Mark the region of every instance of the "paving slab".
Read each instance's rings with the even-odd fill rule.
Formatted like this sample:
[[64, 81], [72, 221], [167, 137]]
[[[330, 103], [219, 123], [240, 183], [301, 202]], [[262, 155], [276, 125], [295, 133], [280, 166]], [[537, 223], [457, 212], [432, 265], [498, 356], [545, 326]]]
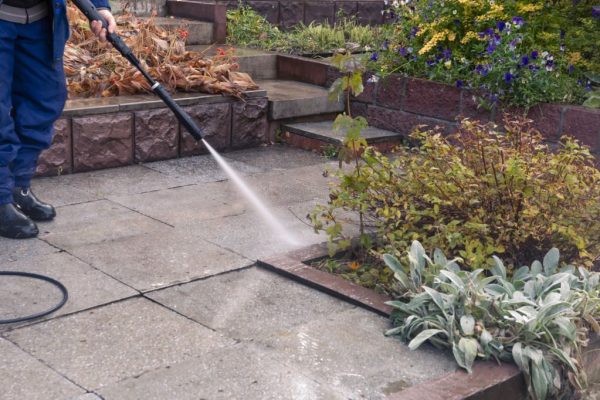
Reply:
[[233, 189], [229, 182], [223, 181], [181, 187], [134, 195], [120, 196], [113, 196], [109, 199], [115, 202], [140, 213], [173, 226], [181, 226], [204, 220], [224, 217], [244, 213], [244, 204], [239, 202], [233, 203], [229, 200], [240, 196]]
[[70, 179], [71, 175], [63, 175], [57, 177], [37, 178], [33, 179], [31, 184], [33, 192], [42, 200], [51, 204], [56, 207], [92, 201], [98, 199], [98, 197], [91, 193], [66, 183]]
[[0, 237], [0, 270], [3, 270], [5, 265], [16, 260], [54, 253], [60, 251], [55, 247], [50, 245], [42, 240], [35, 238], [24, 240], [19, 240], [4, 238]]
[[[211, 155], [203, 155], [194, 157], [182, 158], [170, 160], [159, 161], [143, 164], [147, 167], [173, 178], [177, 178], [186, 181], [188, 184], [221, 181], [227, 179], [227, 175], [221, 168]], [[241, 176], [254, 173], [261, 172], [260, 169], [238, 161], [233, 161], [231, 165]]]
[[62, 249], [72, 248], [81, 245], [119, 239], [153, 231], [169, 229], [167, 225], [117, 204], [106, 200], [97, 201], [61, 207], [57, 211], [57, 216], [52, 222], [39, 225], [40, 231], [39, 237], [45, 241]]
[[322, 318], [351, 309], [353, 306], [262, 269], [252, 268], [245, 270], [232, 272], [208, 279], [158, 291], [146, 295], [152, 299], [188, 317], [237, 340], [260, 343], [274, 332], [287, 332], [294, 327], [318, 318]]
[[384, 399], [386, 395], [456, 370], [456, 364], [450, 354], [424, 346], [416, 352], [412, 352], [396, 338], [385, 337], [384, 332], [390, 328], [389, 319], [359, 308], [355, 308], [339, 313], [332, 313], [326, 318], [317, 319], [283, 332], [274, 332], [268, 337], [262, 339], [273, 352], [287, 364], [311, 373], [314, 378], [345, 394], [350, 399], [366, 398], [371, 399]]
[[340, 112], [344, 110], [344, 104], [342, 100], [334, 101], [330, 101], [328, 97], [328, 89], [319, 86], [296, 81], [282, 80], [259, 80], [257, 83], [261, 89], [266, 90], [269, 100], [269, 119], [276, 120]]
[[[183, 226], [193, 224], [207, 220], [242, 214], [246, 212], [255, 210], [249, 201], [230, 180], [220, 182], [212, 182], [129, 196], [111, 196], [110, 200], [158, 220], [174, 226]], [[297, 168], [288, 170], [277, 170], [243, 177], [244, 182], [257, 197], [261, 199], [268, 208], [284, 204], [297, 203], [322, 198], [328, 193], [328, 188], [324, 186], [320, 172], [320, 164], [310, 167]], [[313, 176], [321, 179], [312, 179]]]
[[[57, 316], [75, 312], [111, 302], [138, 294], [137, 292], [67, 253], [61, 252], [38, 257], [32, 257], [3, 265], [2, 269], [9, 271], [21, 271], [42, 274], [58, 280], [66, 287], [69, 293], [69, 298], [66, 304], [60, 309], [46, 318], [53, 318]], [[0, 318], [13, 318], [29, 315], [46, 310], [57, 303], [62, 299], [62, 295], [58, 289], [48, 283], [36, 280], [19, 277], [0, 277], [3, 289], [0, 293]], [[0, 331], [14, 326], [14, 324], [0, 325]]]
[[[320, 140], [336, 145], [342, 145], [346, 137], [346, 133], [344, 129], [336, 130], [333, 127], [333, 121], [319, 121], [317, 122], [308, 122], [287, 124], [282, 127], [282, 129], [307, 137]], [[370, 144], [392, 140], [398, 140], [403, 137], [400, 133], [394, 132], [370, 126], [361, 131], [361, 136]]]
[[182, 316], [178, 315], [147, 299], [137, 298], [105, 306], [101, 308], [47, 321], [10, 332], [6, 335], [8, 339], [61, 374], [88, 390], [94, 390], [156, 369], [201, 356], [209, 351], [232, 344], [232, 341]]
[[279, 231], [272, 228], [262, 215], [250, 210], [242, 214], [220, 219], [214, 219], [202, 221], [201, 236], [210, 242], [215, 243], [253, 260], [291, 251], [300, 247], [325, 241], [326, 237], [322, 234], [316, 234], [311, 226], [305, 221], [305, 215], [315, 202], [310, 201], [299, 203], [295, 206], [282, 206], [270, 208], [270, 212], [287, 233], [285, 236]]
[[221, 155], [228, 160], [235, 160], [251, 166], [259, 168], [264, 171], [293, 169], [310, 165], [320, 165], [327, 161], [324, 157], [316, 153], [302, 150], [289, 146], [281, 144], [254, 148], [227, 153]]
[[60, 182], [78, 190], [84, 191], [90, 195], [93, 199], [103, 199], [109, 196], [141, 193], [190, 184], [188, 180], [166, 175], [152, 169], [139, 165], [108, 169], [62, 176], [59, 180]]
[[166, 399], [189, 400], [207, 399], [216, 400], [244, 399], [248, 400], [293, 399], [318, 399], [339, 400], [344, 399], [342, 395], [306, 376], [300, 371], [274, 360], [261, 349], [251, 346], [239, 344], [206, 354], [198, 359], [193, 359], [144, 374], [140, 377], [126, 379], [114, 385], [100, 389], [99, 392], [104, 400], [162, 400]]
[[0, 363], [0, 384], [1, 392], [0, 397], [4, 400], [33, 400], [66, 399], [78, 396], [86, 391], [66, 379], [7, 340], [0, 338], [0, 352], [2, 359]]
[[162, 231], [143, 235], [132, 236], [119, 240], [80, 246], [72, 250], [76, 256], [97, 268], [140, 291], [147, 291], [217, 274], [230, 270], [242, 268], [251, 265], [252, 261], [237, 254], [203, 240], [195, 229], [187, 228], [177, 228], [167, 232]]

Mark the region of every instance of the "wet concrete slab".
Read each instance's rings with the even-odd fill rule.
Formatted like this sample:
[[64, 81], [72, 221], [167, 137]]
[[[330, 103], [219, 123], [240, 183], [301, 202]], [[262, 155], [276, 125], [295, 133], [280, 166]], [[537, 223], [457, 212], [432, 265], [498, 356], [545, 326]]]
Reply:
[[8, 339], [33, 356], [84, 388], [90, 390], [113, 384], [128, 378], [138, 377], [148, 372], [180, 362], [199, 357], [208, 352], [232, 344], [232, 341], [196, 323], [146, 299], [138, 298], [113, 304], [94, 310], [88, 311], [26, 327], [7, 333]]
[[249, 342], [261, 343], [273, 333], [287, 332], [297, 326], [318, 318], [322, 318], [351, 309], [353, 306], [336, 300], [327, 295], [313, 291], [306, 287], [267, 271], [255, 268], [232, 272], [208, 279], [146, 294], [152, 299], [200, 323], [237, 340]]
[[262, 169], [263, 171], [278, 170], [287, 170], [306, 166], [323, 164], [325, 159], [319, 154], [298, 149], [284, 145], [269, 146], [247, 149], [223, 154], [224, 158], [231, 160], [235, 160]]
[[57, 208], [57, 213], [61, 216], [56, 218], [51, 222], [40, 225], [40, 238], [49, 243], [62, 249], [72, 248], [81, 245], [119, 239], [159, 230], [169, 229], [170, 227], [160, 222], [112, 202], [104, 200], [96, 201]]
[[133, 166], [66, 175], [60, 179], [61, 183], [85, 192], [93, 199], [103, 199], [110, 196], [142, 193], [190, 184], [187, 180], [181, 179], [163, 174], [150, 168], [139, 165]]
[[147, 291], [174, 285], [244, 267], [251, 265], [253, 261], [228, 250], [206, 241], [192, 228], [176, 228], [167, 232], [163, 231], [129, 237], [119, 240], [80, 246], [71, 250], [77, 257], [122, 282], [140, 291]]
[[305, 371], [310, 371], [310, 375], [321, 382], [328, 382], [331, 387], [343, 393], [349, 398], [383, 399], [389, 394], [455, 370], [456, 366], [451, 354], [444, 353], [425, 346], [417, 352], [413, 352], [396, 338], [385, 337], [384, 332], [391, 327], [388, 319], [359, 308], [355, 308], [341, 313], [332, 313], [327, 318], [317, 319], [284, 332], [275, 332], [263, 340], [272, 351], [288, 365], [292, 365]]
[[358, 308], [262, 269], [254, 268], [248, 270], [232, 272], [205, 280], [147, 294], [151, 298], [184, 315], [243, 343], [252, 343], [280, 362], [342, 395], [341, 398], [357, 398], [382, 399], [388, 394], [454, 370], [455, 365], [450, 356], [427, 348], [418, 352], [412, 352], [396, 338], [386, 338], [383, 333], [390, 327], [388, 319]]
[[189, 400], [207, 399], [214, 400], [246, 399], [250, 400], [291, 399], [317, 399], [340, 400], [345, 399], [341, 394], [307, 376], [301, 371], [277, 361], [258, 347], [239, 344], [206, 354], [199, 358], [190, 360], [144, 374], [140, 377], [126, 379], [114, 385], [100, 389], [99, 392], [104, 400], [161, 400], [166, 399]]
[[7, 340], [0, 338], [0, 353], [2, 357], [0, 363], [0, 377], [1, 399], [6, 400], [33, 400], [66, 399], [77, 397], [85, 391], [16, 346]]
[[[8, 271], [24, 271], [44, 275], [59, 281], [67, 288], [69, 300], [61, 309], [45, 318], [51, 318], [94, 307], [138, 294], [136, 291], [65, 252], [60, 252], [38, 257], [32, 257], [3, 265], [2, 269]], [[62, 299], [62, 294], [57, 288], [46, 282], [20, 277], [2, 277], [2, 289], [0, 293], [0, 318], [4, 319], [21, 317], [44, 311], [56, 304]], [[0, 331], [14, 327], [14, 325], [0, 325]]]
[[183, 226], [210, 219], [221, 218], [242, 213], [244, 209], [243, 205], [239, 203], [235, 204], [232, 200], [236, 200], [239, 196], [235, 194], [228, 182], [213, 182], [200, 185], [193, 185], [133, 195], [119, 196], [111, 196], [112, 201], [137, 212], [163, 222], [172, 226]]
[[283, 233], [272, 227], [262, 215], [251, 209], [242, 214], [228, 217], [224, 219], [214, 219], [203, 221], [200, 234], [205, 239], [241, 254], [250, 259], [254, 260], [293, 250], [303, 246], [321, 242], [327, 239], [323, 234], [316, 234], [312, 227], [308, 225], [304, 217], [314, 203], [314, 201], [299, 203], [295, 206], [282, 206], [271, 208], [270, 211], [284, 231]]
[[[220, 181], [227, 179], [227, 175], [218, 164], [211, 155], [202, 155], [202, 156], [183, 158], [153, 162], [144, 164], [148, 168], [157, 171], [170, 177], [184, 181], [188, 184], [193, 184]], [[242, 176], [260, 172], [261, 170], [248, 164], [242, 162], [232, 161], [231, 166], [236, 172]]]

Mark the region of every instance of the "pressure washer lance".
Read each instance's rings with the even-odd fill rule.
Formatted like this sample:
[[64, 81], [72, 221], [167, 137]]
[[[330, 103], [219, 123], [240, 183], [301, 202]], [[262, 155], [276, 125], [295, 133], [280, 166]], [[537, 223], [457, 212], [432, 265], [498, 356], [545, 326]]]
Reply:
[[106, 21], [100, 14], [90, 0], [73, 0], [73, 2], [82, 13], [91, 21], [101, 21], [102, 25], [107, 31], [106, 37], [108, 42], [117, 50], [136, 68], [140, 71], [149, 84], [152, 90], [172, 111], [180, 122], [197, 141], [202, 141], [206, 134], [198, 127], [189, 114], [184, 111], [174, 100], [160, 83], [154, 80], [150, 74], [143, 68], [140, 61], [133, 53], [131, 49], [125, 43], [118, 34], [114, 33], [108, 32], [108, 25]]

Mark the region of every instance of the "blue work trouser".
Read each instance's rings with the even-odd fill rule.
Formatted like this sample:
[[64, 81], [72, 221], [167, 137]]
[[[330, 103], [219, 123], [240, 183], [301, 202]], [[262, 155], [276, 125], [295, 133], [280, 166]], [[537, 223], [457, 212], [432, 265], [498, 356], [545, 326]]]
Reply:
[[52, 18], [48, 17], [29, 24], [19, 24], [0, 20], [0, 204], [12, 203], [12, 191], [14, 187], [29, 187], [41, 151], [49, 147], [52, 140], [53, 124], [60, 116], [65, 103], [67, 94], [62, 59], [57, 60], [53, 57]]

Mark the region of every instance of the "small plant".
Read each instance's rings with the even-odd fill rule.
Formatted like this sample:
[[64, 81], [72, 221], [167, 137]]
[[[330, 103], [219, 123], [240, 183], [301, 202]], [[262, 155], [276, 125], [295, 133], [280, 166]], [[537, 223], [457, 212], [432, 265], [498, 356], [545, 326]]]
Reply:
[[458, 259], [448, 260], [440, 249], [436, 249], [432, 258], [427, 256], [423, 247], [417, 240], [410, 247], [406, 262], [401, 262], [394, 255], [386, 254], [383, 258], [388, 267], [394, 271], [399, 299], [387, 303], [394, 308], [391, 318], [395, 327], [388, 331], [387, 335], [398, 335], [413, 351], [426, 341], [437, 347], [451, 349], [458, 365], [470, 373], [475, 359], [514, 361], [524, 374], [531, 398], [536, 400], [557, 399], [585, 387], [586, 379], [581, 356], [582, 348], [586, 346], [590, 328], [599, 333], [600, 306], [599, 275], [582, 267], [576, 268], [570, 265], [559, 268], [559, 251], [554, 247], [544, 257], [542, 262], [536, 261], [530, 266], [519, 267], [510, 278], [502, 261], [494, 256], [491, 277], [475, 264], [472, 272], [461, 270]]
[[329, 235], [331, 252], [350, 247], [350, 239], [343, 235], [341, 218], [353, 211], [360, 216], [360, 223], [374, 230], [376, 240], [366, 243], [374, 246], [373, 251], [380, 253], [406, 247], [414, 240], [421, 240], [425, 246], [459, 254], [470, 265], [483, 266], [493, 254], [501, 255], [511, 268], [543, 255], [543, 251], [554, 244], [561, 248], [567, 260], [590, 267], [600, 255], [600, 171], [595, 168], [589, 150], [571, 138], [564, 137], [557, 151], [550, 151], [539, 133], [522, 120], [506, 119], [503, 132], [494, 127], [465, 119], [456, 133], [446, 137], [438, 132], [417, 130], [410, 136], [420, 147], [401, 147], [392, 160], [370, 148], [364, 150], [353, 171], [338, 171], [339, 182], [331, 190], [328, 204], [317, 207], [311, 215], [316, 230], [324, 230]]
[[232, 45], [252, 47], [268, 50], [294, 54], [302, 54], [321, 55], [330, 54], [350, 43], [356, 46], [357, 52], [379, 41], [379, 28], [359, 25], [353, 18], [341, 18], [334, 24], [312, 22], [308, 25], [300, 24], [285, 32], [270, 24], [265, 18], [254, 11], [251, 7], [244, 5], [240, 2], [237, 9], [231, 10], [227, 13], [228, 25], [228, 43]]

